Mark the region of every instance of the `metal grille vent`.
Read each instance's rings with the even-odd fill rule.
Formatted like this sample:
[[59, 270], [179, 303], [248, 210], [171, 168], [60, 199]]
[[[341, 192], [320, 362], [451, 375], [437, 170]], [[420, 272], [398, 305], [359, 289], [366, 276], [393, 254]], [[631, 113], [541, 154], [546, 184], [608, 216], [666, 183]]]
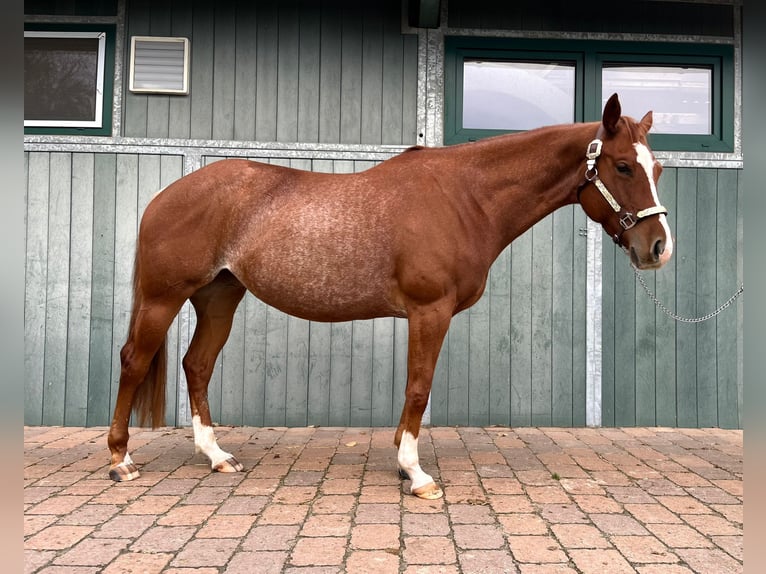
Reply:
[[188, 38], [172, 37], [158, 37], [132, 36], [131, 41], [131, 52], [129, 89], [133, 92], [146, 93], [188, 94], [189, 58], [189, 42]]

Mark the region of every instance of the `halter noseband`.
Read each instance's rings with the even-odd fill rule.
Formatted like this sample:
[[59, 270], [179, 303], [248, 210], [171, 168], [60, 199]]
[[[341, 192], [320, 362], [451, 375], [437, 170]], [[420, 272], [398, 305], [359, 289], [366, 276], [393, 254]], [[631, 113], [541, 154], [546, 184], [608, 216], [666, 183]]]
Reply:
[[599, 178], [596, 162], [601, 153], [603, 142], [598, 137], [590, 142], [586, 151], [587, 167], [585, 174], [585, 180], [577, 188], [577, 199], [580, 203], [581, 192], [592, 182], [613, 210], [619, 217], [619, 222], [622, 230], [613, 236], [613, 241], [622, 247], [621, 239], [624, 232], [633, 227], [642, 220], [653, 215], [667, 214], [668, 210], [664, 206], [656, 205], [637, 212], [635, 216], [630, 212], [624, 210]]

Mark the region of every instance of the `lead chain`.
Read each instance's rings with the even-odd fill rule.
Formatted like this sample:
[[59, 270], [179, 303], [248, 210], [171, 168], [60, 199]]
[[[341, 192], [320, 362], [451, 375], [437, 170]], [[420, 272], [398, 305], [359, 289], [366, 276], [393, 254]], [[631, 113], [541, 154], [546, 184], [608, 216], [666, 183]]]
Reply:
[[655, 305], [667, 315], [677, 321], [688, 323], [698, 323], [706, 321], [716, 316], [732, 304], [739, 295], [743, 293], [744, 289], [742, 284], [735, 293], [724, 303], [714, 311], [703, 316], [694, 318], [682, 317], [671, 311], [654, 295], [645, 282], [638, 270], [634, 267], [635, 274], [639, 282], [649, 297], [655, 304]]

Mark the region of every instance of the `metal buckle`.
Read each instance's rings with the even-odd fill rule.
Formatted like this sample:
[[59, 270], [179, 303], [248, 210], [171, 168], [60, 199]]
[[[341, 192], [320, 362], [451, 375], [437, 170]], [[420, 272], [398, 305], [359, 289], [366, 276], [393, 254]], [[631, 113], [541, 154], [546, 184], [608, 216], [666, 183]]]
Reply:
[[619, 221], [624, 230], [627, 230], [631, 228], [636, 225], [637, 221], [633, 216], [633, 213], [627, 212], [624, 216], [620, 217]]
[[590, 142], [587, 149], [586, 156], [587, 160], [588, 159], [594, 160], [600, 156], [602, 148], [603, 141], [599, 139], [595, 139]]

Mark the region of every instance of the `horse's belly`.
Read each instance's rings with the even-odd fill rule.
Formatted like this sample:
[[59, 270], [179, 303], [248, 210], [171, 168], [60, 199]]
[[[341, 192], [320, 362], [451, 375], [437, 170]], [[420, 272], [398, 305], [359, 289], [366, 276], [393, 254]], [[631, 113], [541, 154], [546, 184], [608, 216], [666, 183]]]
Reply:
[[246, 260], [246, 264], [232, 270], [253, 294], [265, 303], [294, 316], [317, 321], [342, 321], [387, 316], [404, 316], [404, 310], [396, 308], [392, 301], [393, 281], [388, 264], [374, 257], [350, 257], [341, 253], [323, 251], [316, 246], [294, 245], [282, 249], [262, 251]]

